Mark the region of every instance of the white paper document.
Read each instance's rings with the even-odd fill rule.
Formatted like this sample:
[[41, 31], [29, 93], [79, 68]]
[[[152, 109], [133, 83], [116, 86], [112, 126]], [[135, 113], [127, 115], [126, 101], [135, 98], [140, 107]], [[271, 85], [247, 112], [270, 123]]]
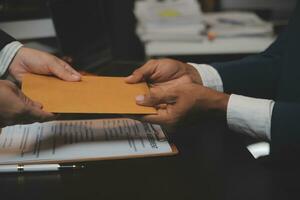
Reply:
[[264, 21], [258, 16], [255, 13], [242, 11], [223, 11], [225, 12], [212, 13], [208, 13], [204, 15], [205, 22], [210, 26], [208, 32], [211, 32], [215, 34], [219, 37], [232, 37], [237, 38], [235, 37], [271, 36], [273, 33], [273, 27], [272, 23]]
[[108, 159], [162, 155], [172, 154], [172, 149], [165, 136], [160, 126], [146, 123], [142, 123], [134, 120], [123, 118], [115, 119], [79, 120], [56, 121], [44, 123], [37, 123], [29, 125], [17, 125], [4, 128], [0, 135], [0, 164], [18, 164], [35, 163], [58, 162], [58, 163], [69, 162]]
[[138, 21], [138, 25], [136, 30], [141, 40], [145, 42], [152, 41], [201, 41], [203, 38], [202, 32], [204, 32], [206, 28], [202, 15], [201, 6], [197, 0], [167, 0], [163, 1], [155, 0], [145, 0], [143, 1], [136, 1], [134, 11], [136, 17]]

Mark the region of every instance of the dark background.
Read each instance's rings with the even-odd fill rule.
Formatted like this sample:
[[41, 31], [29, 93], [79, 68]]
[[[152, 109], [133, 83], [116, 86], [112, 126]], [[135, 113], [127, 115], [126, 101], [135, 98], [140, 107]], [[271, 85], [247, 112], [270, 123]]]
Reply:
[[[284, 19], [288, 18], [290, 13], [294, 6], [297, 0], [290, 0], [286, 1], [278, 0], [198, 0], [201, 4], [204, 11], [230, 10], [237, 10], [235, 9], [244, 10], [250, 10], [260, 12], [268, 12], [270, 18], [276, 19]], [[24, 19], [42, 18], [49, 17], [49, 11], [47, 7], [47, 0], [0, 0], [0, 7], [1, 21]], [[120, 8], [122, 9], [124, 4], [120, 4], [122, 2], [126, 2], [125, 4], [132, 4], [136, 0], [126, 0], [120, 1], [110, 0], [106, 2], [113, 2], [118, 3]], [[85, 1], [79, 1], [82, 3]], [[72, 2], [72, 0], [69, 1]]]
[[[139, 61], [143, 62], [146, 59], [143, 45], [139, 40], [135, 32], [136, 20], [133, 12], [135, 0], [102, 0], [106, 18], [107, 31], [109, 32], [110, 42], [111, 47], [110, 49], [112, 56], [115, 60], [132, 61]], [[205, 12], [209, 11], [232, 10], [240, 10], [255, 11], [260, 16], [267, 20], [270, 20], [274, 22], [276, 32], [279, 33], [286, 24], [296, 2], [296, 0], [283, 1], [281, 0], [199, 0], [202, 6], [202, 10]], [[0, 0], [0, 21], [7, 21], [33, 19], [44, 18], [50, 18], [49, 0]], [[247, 55], [218, 55], [190, 56], [177, 56], [173, 58], [183, 61], [195, 62], [199, 61], [207, 63], [219, 61], [226, 61], [240, 58]], [[42, 40], [56, 47], [59, 46], [54, 38], [42, 39]], [[86, 1], [81, 1], [69, 0], [70, 4], [79, 2], [84, 6]], [[59, 56], [67, 56], [60, 48]], [[60, 2], [60, 0], [56, 0], [56, 2]]]

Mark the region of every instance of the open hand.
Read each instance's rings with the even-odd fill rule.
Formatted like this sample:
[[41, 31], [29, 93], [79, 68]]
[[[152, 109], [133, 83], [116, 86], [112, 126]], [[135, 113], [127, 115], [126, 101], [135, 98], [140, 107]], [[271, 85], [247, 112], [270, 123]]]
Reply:
[[56, 76], [61, 79], [67, 81], [80, 81], [81, 75], [76, 71], [68, 64], [62, 60], [50, 54], [36, 50], [24, 47], [21, 47], [12, 61], [9, 67], [9, 73], [19, 82], [21, 82], [23, 77], [26, 73], [31, 73], [43, 75], [52, 75]]
[[140, 82], [145, 81], [152, 84], [158, 84], [177, 80], [178, 84], [189, 83], [194, 83], [203, 84], [200, 76], [196, 69], [192, 66], [188, 64], [178, 61], [170, 59], [159, 59], [157, 60], [151, 60], [149, 61], [141, 67], [134, 71], [126, 80], [127, 83], [136, 83]]
[[16, 85], [9, 81], [0, 80], [0, 127], [3, 127], [16, 124], [27, 124], [35, 122], [42, 122], [54, 119], [54, 114], [49, 113], [42, 110], [42, 105], [39, 103], [33, 101], [27, 97], [20, 91]]
[[166, 83], [151, 87], [149, 95], [141, 95], [136, 97], [136, 103], [140, 105], [145, 106], [156, 107], [158, 113], [153, 115], [145, 115], [137, 119], [146, 122], [170, 126], [173, 126], [184, 119], [190, 115], [198, 115], [203, 114], [207, 115], [216, 114], [226, 116], [227, 105], [229, 99], [229, 95], [215, 91], [211, 89], [205, 87], [198, 84], [190, 83], [177, 85]]

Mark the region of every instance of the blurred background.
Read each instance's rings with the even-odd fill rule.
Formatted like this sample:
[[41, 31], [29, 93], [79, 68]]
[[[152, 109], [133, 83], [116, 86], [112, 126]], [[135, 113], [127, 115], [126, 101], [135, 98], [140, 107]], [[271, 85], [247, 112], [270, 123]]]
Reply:
[[230, 60], [261, 52], [270, 45], [287, 24], [297, 1], [293, 0], [286, 1], [278, 0], [121, 0], [91, 0], [87, 1], [61, 0], [0, 0], [0, 28], [15, 37], [27, 46], [53, 53], [64, 58], [83, 70], [105, 74], [111, 65], [120, 65], [120, 68], [137, 65], [150, 58], [170, 57], [189, 62], [205, 63]]

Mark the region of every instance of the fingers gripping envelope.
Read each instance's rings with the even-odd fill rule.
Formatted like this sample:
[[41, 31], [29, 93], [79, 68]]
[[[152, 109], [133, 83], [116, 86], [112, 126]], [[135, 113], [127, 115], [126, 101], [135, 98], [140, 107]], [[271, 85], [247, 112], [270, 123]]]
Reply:
[[23, 78], [22, 90], [28, 97], [35, 101], [42, 103], [45, 111], [56, 113], [91, 113], [114, 114], [156, 114], [156, 110], [151, 107], [145, 107], [137, 105], [134, 98], [139, 95], [144, 95], [149, 93], [149, 89], [146, 83], [130, 84], [125, 83], [124, 77], [112, 77], [90, 76], [83, 76], [81, 82], [67, 82], [54, 77], [28, 74]]

